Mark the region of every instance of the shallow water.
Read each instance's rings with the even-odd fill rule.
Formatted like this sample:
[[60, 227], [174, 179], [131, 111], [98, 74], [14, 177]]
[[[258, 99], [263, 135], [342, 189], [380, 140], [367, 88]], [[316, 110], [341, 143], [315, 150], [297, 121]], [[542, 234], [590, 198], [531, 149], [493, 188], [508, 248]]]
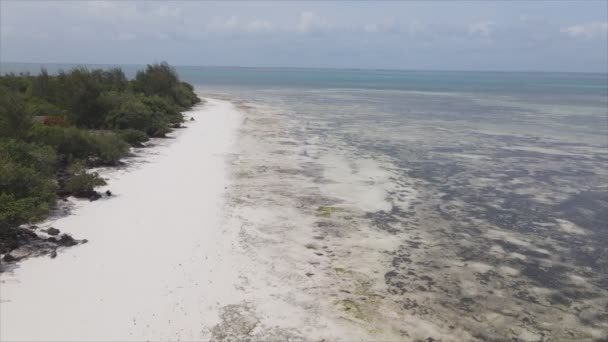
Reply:
[[[606, 97], [586, 94], [566, 96], [497, 95], [460, 92], [450, 93], [392, 90], [215, 87], [213, 91], [240, 103], [246, 117], [241, 139], [246, 142], [235, 175], [239, 188], [231, 191], [237, 198], [256, 198], [232, 203], [241, 220], [252, 226], [250, 239], [243, 242], [261, 250], [272, 240], [276, 249], [258, 253], [274, 272], [267, 276], [292, 285], [297, 293], [315, 298], [298, 304], [305, 307], [314, 303], [316, 317], [340, 319], [362, 329], [361, 338], [445, 339], [596, 340], [608, 335], [608, 167]], [[262, 235], [266, 242], [254, 242]]]

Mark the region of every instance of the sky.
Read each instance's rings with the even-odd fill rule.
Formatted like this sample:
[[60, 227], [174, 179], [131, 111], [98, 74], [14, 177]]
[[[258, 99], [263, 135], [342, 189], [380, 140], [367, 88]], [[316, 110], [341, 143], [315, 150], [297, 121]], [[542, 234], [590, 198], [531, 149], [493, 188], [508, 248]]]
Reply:
[[279, 2], [141, 1], [22, 1], [0, 0], [0, 62], [123, 64], [143, 64], [165, 60], [174, 65], [239, 66], [269, 67], [276, 66], [296, 67], [431, 70], [570, 71], [608, 72], [608, 1], [485, 1], [319, 2]]

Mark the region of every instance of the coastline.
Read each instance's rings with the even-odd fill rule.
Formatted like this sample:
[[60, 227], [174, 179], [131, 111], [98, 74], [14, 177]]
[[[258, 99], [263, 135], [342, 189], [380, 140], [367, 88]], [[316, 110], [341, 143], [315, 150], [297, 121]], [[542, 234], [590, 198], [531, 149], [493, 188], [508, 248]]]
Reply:
[[4, 340], [89, 340], [196, 339], [201, 337], [202, 325], [211, 325], [217, 316], [212, 308], [220, 304], [228, 304], [232, 298], [229, 283], [235, 283], [238, 275], [232, 269], [230, 232], [220, 231], [221, 209], [223, 205], [223, 194], [229, 182], [225, 162], [231, 150], [239, 117], [238, 111], [228, 102], [208, 98], [207, 103], [184, 113], [196, 119], [186, 123], [188, 128], [171, 133], [175, 139], [157, 140], [157, 146], [139, 151], [133, 163], [122, 169], [103, 169], [98, 171], [108, 180], [113, 197], [92, 202], [76, 201], [69, 215], [45, 221], [40, 227], [51, 224], [62, 231], [89, 240], [87, 244], [61, 250], [55, 259], [41, 257], [24, 260], [12, 270], [1, 274], [0, 338]]
[[[456, 230], [453, 219], [441, 216], [451, 210], [427, 180], [408, 174], [394, 157], [355, 147], [327, 133], [328, 123], [322, 114], [299, 113], [284, 105], [238, 95], [218, 93], [207, 96], [209, 103], [194, 110], [196, 122], [187, 121], [188, 129], [175, 131], [176, 139], [160, 140], [158, 147], [147, 149], [130, 167], [105, 174], [116, 197], [88, 204], [63, 220], [67, 231], [82, 239], [80, 222], [92, 234], [91, 242], [60, 254], [57, 261], [39, 257], [41, 263], [64, 263], [68, 266], [44, 266], [44, 274], [24, 270], [27, 293], [17, 284], [9, 284], [27, 305], [17, 318], [7, 318], [3, 309], [1, 323], [11, 329], [0, 337], [24, 336], [32, 323], [42, 326], [36, 334], [23, 339], [100, 340], [314, 340], [467, 340], [510, 337], [534, 341], [549, 333], [552, 338], [570, 336], [591, 339], [605, 336], [605, 321], [582, 327], [576, 314], [550, 302], [552, 294], [509, 265], [525, 265], [527, 256], [498, 247], [512, 243], [522, 247], [522, 253], [541, 253], [532, 237], [477, 222], [480, 232]], [[585, 313], [599, 312], [606, 301], [582, 299], [576, 305], [585, 305]], [[577, 286], [601, 295], [606, 290], [594, 289], [579, 276]], [[475, 236], [478, 248], [490, 247], [488, 260], [468, 242]], [[523, 303], [520, 288], [536, 296]], [[104, 243], [104, 251], [89, 249], [100, 240]], [[67, 274], [70, 282], [65, 289], [65, 280], [53, 278]], [[203, 113], [207, 114], [218, 122], [204, 122]], [[103, 214], [121, 214], [114, 220], [108, 220]], [[109, 221], [114, 234], [103, 233]], [[461, 253], [480, 253], [464, 259]], [[65, 317], [54, 317], [54, 311], [65, 313]], [[43, 304], [43, 313], [31, 314]], [[569, 231], [582, 235], [573, 224]], [[560, 326], [543, 327], [559, 320]], [[525, 317], [510, 314], [524, 310]], [[114, 252], [106, 261], [98, 258]], [[358, 130], [357, 124], [345, 129]], [[116, 269], [108, 269], [109, 260]]]

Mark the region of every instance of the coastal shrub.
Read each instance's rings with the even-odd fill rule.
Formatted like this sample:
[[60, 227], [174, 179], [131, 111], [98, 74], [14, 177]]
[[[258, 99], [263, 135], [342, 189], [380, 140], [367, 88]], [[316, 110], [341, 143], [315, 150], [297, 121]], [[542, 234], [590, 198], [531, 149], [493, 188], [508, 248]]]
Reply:
[[25, 105], [24, 96], [20, 93], [9, 91], [7, 88], [0, 86], [0, 137], [11, 138], [18, 138], [24, 136], [32, 125], [31, 115], [27, 113]]
[[25, 223], [38, 221], [44, 218], [50, 211], [55, 200], [54, 198], [51, 200], [46, 200], [42, 197], [36, 196], [21, 198], [15, 198], [14, 194], [6, 193], [0, 193], [0, 232], [9, 228], [18, 226]]
[[174, 88], [179, 82], [178, 76], [174, 68], [170, 66], [165, 62], [147, 65], [145, 70], [138, 71], [135, 78], [132, 82], [133, 91], [142, 93], [148, 96], [158, 95], [174, 99]]
[[115, 165], [123, 156], [127, 154], [129, 147], [118, 135], [110, 132], [92, 132], [74, 127], [69, 127], [47, 126], [40, 124], [36, 124], [30, 131], [29, 141], [50, 146], [56, 150], [58, 155], [65, 161], [69, 161], [77, 159], [95, 161], [91, 164]]
[[75, 68], [68, 72], [60, 71], [57, 76], [54, 76], [52, 84], [52, 97], [46, 99], [52, 103], [67, 110], [69, 114], [70, 121], [80, 127], [93, 129], [102, 127], [106, 113], [105, 109], [99, 99], [100, 94], [104, 91], [104, 85], [100, 80], [99, 72], [92, 72], [85, 68]]
[[162, 113], [152, 111], [138, 96], [131, 96], [126, 99], [116, 108], [109, 113], [106, 119], [106, 124], [113, 129], [135, 129], [145, 132], [148, 136], [161, 137], [169, 132], [168, 122]]
[[122, 139], [126, 142], [132, 146], [140, 146], [145, 142], [149, 140], [149, 138], [146, 133], [135, 129], [123, 129], [125, 130], [121, 130], [117, 131], [117, 132]]
[[27, 92], [31, 85], [31, 81], [32, 77], [27, 73], [21, 73], [19, 74], [11, 73], [0, 76], [0, 90], [4, 88], [7, 91], [15, 92], [23, 94]]
[[174, 93], [174, 102], [178, 105], [183, 109], [187, 109], [200, 102], [200, 100], [194, 92], [194, 88], [189, 84], [185, 82], [181, 82], [175, 86]]
[[39, 144], [52, 146], [62, 158], [67, 160], [76, 159], [84, 159], [93, 153], [87, 132], [75, 127], [69, 127], [47, 126], [37, 123], [32, 128], [29, 133], [29, 141]]
[[24, 142], [24, 141], [12, 139], [2, 139], [0, 142], [0, 159], [7, 163], [8, 161], [31, 168], [45, 175], [51, 176], [55, 171], [57, 164], [57, 157], [54, 149], [49, 146], [39, 145]]
[[145, 70], [138, 72], [134, 80], [129, 81], [119, 67], [109, 70], [77, 68], [51, 75], [43, 68], [38, 75], [22, 74], [10, 74], [0, 75], [0, 233], [0, 240], [11, 234], [12, 229], [2, 229], [41, 219], [52, 209], [58, 193], [68, 192], [88, 195], [96, 187], [106, 183], [97, 173], [87, 173], [84, 166], [101, 165], [114, 165], [129, 152], [129, 145], [137, 146], [151, 137], [163, 136], [170, 131], [170, 126], [184, 121], [181, 112], [199, 101], [192, 86], [180, 80], [175, 70], [166, 63], [147, 65]]
[[53, 99], [56, 95], [53, 90], [57, 87], [52, 83], [55, 81], [45, 68], [42, 68], [39, 74], [28, 79], [30, 80], [29, 84], [28, 91], [30, 95], [34, 98], [38, 98], [42, 99], [47, 100]]
[[56, 185], [54, 171], [56, 161], [53, 150], [48, 147], [25, 143], [25, 142], [7, 139], [0, 141], [0, 185], [0, 230], [31, 221], [36, 221], [47, 215], [56, 198]]
[[148, 65], [145, 70], [137, 72], [136, 77], [131, 83], [133, 91], [137, 93], [142, 93], [148, 96], [159, 96], [167, 99], [177, 106], [182, 110], [190, 107], [201, 101], [194, 92], [194, 88], [190, 84], [180, 81], [176, 71], [173, 67], [169, 66], [165, 61], [161, 63]]
[[155, 95], [151, 96], [145, 96], [141, 97], [141, 101], [150, 109], [150, 111], [156, 115], [163, 116], [168, 122], [173, 124], [180, 123], [184, 121], [183, 116], [180, 111], [180, 107], [176, 105], [166, 98]]
[[95, 187], [106, 185], [105, 180], [99, 176], [97, 172], [88, 173], [85, 168], [85, 165], [83, 161], [78, 161], [69, 166], [67, 172], [68, 170], [69, 177], [65, 183], [63, 191], [72, 194], [77, 197], [88, 197], [95, 192]]
[[99, 163], [94, 164], [109, 165], [116, 165], [120, 159], [128, 153], [129, 149], [129, 145], [118, 135], [112, 132], [93, 132], [89, 134], [89, 140], [93, 153], [93, 157], [99, 159]]
[[44, 116], [67, 117], [69, 113], [64, 109], [50, 103], [44, 99], [39, 97], [28, 97], [25, 104], [25, 109], [27, 113], [32, 116]]

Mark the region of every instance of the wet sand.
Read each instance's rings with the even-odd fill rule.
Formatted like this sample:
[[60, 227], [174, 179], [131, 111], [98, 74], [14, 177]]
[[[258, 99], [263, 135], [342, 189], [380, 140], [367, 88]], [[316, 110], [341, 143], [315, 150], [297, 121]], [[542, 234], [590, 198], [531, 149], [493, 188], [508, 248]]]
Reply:
[[[245, 119], [241, 127], [230, 206], [235, 223], [242, 226], [242, 243], [249, 248], [249, 255], [260, 265], [252, 279], [266, 279], [267, 286], [278, 287], [273, 300], [291, 305], [293, 334], [305, 339], [372, 340], [520, 340], [524, 341], [563, 340], [597, 341], [608, 336], [608, 301], [604, 217], [608, 204], [604, 182], [606, 153], [593, 135], [572, 129], [572, 136], [552, 136], [553, 132], [534, 136], [534, 129], [552, 121], [547, 117], [528, 123], [529, 131], [508, 127], [497, 119], [490, 123], [460, 122], [445, 117], [420, 117], [407, 121], [379, 115], [372, 106], [367, 111], [361, 99], [331, 107], [341, 93], [300, 92], [292, 97], [302, 101], [301, 108], [288, 105], [291, 93], [273, 90], [267, 101], [256, 101], [256, 96], [265, 97], [262, 91], [239, 103]], [[262, 311], [257, 317], [264, 323], [265, 310], [248, 302], [248, 312]], [[238, 338], [252, 337], [244, 331]]]

